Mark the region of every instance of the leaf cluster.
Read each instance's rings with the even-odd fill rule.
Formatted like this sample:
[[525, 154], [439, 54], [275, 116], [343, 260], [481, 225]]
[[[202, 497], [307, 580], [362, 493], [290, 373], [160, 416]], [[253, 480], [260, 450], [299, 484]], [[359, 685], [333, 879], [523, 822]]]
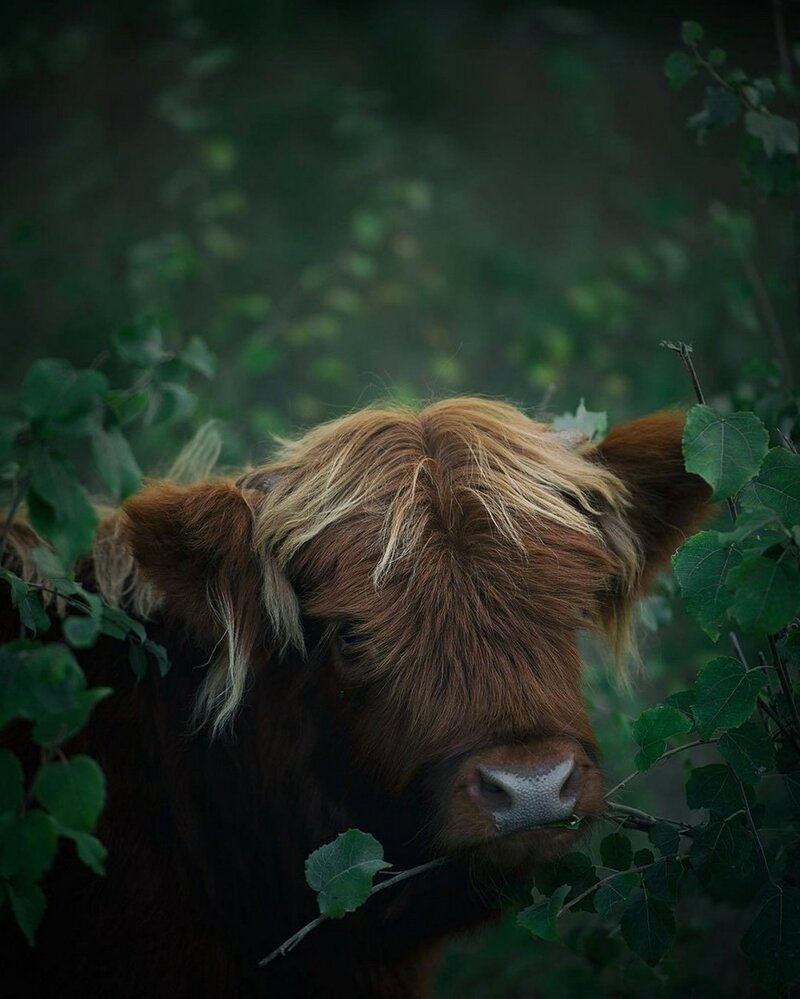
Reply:
[[[20, 638], [0, 646], [0, 732], [11, 724], [30, 734], [29, 752], [0, 749], [0, 908], [12, 915], [31, 945], [47, 904], [40, 882], [55, 861], [60, 841], [72, 842], [79, 858], [98, 875], [103, 875], [106, 850], [95, 834], [105, 800], [105, 780], [98, 764], [88, 756], [68, 756], [72, 738], [85, 726], [94, 708], [112, 692], [108, 687], [89, 688], [77, 656], [103, 638], [127, 644], [130, 665], [137, 677], [143, 676], [151, 656], [162, 676], [170, 666], [165, 649], [147, 636], [144, 626], [119, 607], [108, 605], [77, 575], [75, 565], [90, 550], [99, 519], [89, 493], [99, 482], [115, 503], [137, 490], [142, 476], [126, 434], [137, 421], [159, 426], [189, 416], [195, 401], [185, 384], [192, 372], [211, 378], [215, 361], [201, 341], [194, 338], [182, 351], [166, 351], [159, 328], [148, 321], [122, 328], [113, 340], [118, 363], [132, 375], [130, 386], [114, 389], [99, 365], [82, 371], [59, 359], [41, 359], [30, 368], [21, 385], [17, 410], [0, 417], [0, 471], [7, 499], [4, 516], [0, 518], [0, 581], [19, 619]], [[36, 573], [23, 572], [14, 559], [13, 522], [22, 509], [42, 540], [26, 560]]]

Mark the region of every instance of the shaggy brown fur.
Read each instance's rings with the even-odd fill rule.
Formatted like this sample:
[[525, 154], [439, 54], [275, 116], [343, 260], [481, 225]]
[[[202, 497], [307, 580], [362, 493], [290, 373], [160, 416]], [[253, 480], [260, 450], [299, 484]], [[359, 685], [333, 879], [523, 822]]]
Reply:
[[[125, 651], [109, 640], [85, 657], [91, 680], [118, 687], [74, 746], [99, 756], [109, 775], [109, 803], [102, 832], [109, 840], [112, 864], [107, 883], [63, 865], [54, 876], [54, 914], [46, 918], [38, 964], [26, 970], [63, 994], [210, 996], [350, 995], [403, 996], [421, 994], [432, 950], [442, 936], [488, 917], [498, 885], [570, 846], [573, 832], [539, 829], [500, 837], [468, 791], [478, 765], [541, 769], [570, 755], [576, 760], [577, 814], [597, 816], [603, 805], [592, 730], [581, 697], [577, 631], [588, 628], [606, 633], [622, 655], [633, 601], [702, 515], [708, 487], [682, 469], [680, 413], [662, 413], [615, 428], [601, 445], [576, 449], [508, 405], [461, 398], [416, 412], [399, 408], [358, 412], [284, 444], [275, 461], [231, 481], [183, 487], [155, 482], [103, 521], [89, 576], [105, 597], [153, 619], [151, 629], [168, 643], [176, 665], [165, 680], [134, 688], [119, 661]], [[254, 962], [313, 915], [313, 898], [302, 882], [302, 858], [314, 847], [352, 825], [376, 833], [396, 867], [409, 866], [446, 851], [462, 857], [421, 884], [409, 884], [303, 944], [306, 951], [257, 974]], [[16, 564], [24, 572], [29, 541], [14, 530]], [[82, 951], [87, 932], [97, 934], [82, 964], [68, 949]]]

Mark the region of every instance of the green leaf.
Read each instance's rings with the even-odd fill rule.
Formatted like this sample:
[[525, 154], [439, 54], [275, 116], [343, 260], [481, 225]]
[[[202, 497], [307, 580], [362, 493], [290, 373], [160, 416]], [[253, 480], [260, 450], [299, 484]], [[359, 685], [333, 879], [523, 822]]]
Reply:
[[131, 634], [143, 642], [146, 637], [146, 632], [143, 625], [118, 608], [103, 605], [101, 612], [101, 629], [103, 633], [117, 639], [126, 640]]
[[35, 448], [30, 455], [31, 485], [28, 495], [29, 510], [32, 526], [51, 542], [63, 561], [68, 565], [91, 547], [98, 521], [98, 517], [77, 477], [74, 467], [68, 459], [48, 449]]
[[182, 361], [193, 370], [210, 379], [214, 377], [216, 370], [216, 359], [203, 340], [196, 336], [191, 338], [187, 346], [180, 356]]
[[692, 769], [686, 787], [686, 801], [690, 809], [707, 808], [722, 817], [726, 817], [742, 809], [744, 805], [740, 783], [731, 768], [725, 765], [713, 764]]
[[698, 141], [702, 142], [709, 130], [728, 127], [734, 124], [738, 121], [741, 109], [740, 101], [737, 95], [724, 87], [716, 87], [712, 86], [705, 89], [703, 109], [690, 117], [687, 122], [687, 126], [697, 132]]
[[0, 828], [0, 876], [21, 881], [37, 881], [49, 869], [55, 857], [57, 849], [57, 839], [55, 827], [52, 818], [41, 810], [33, 809], [20, 816], [16, 816], [9, 822], [4, 822]]
[[674, 51], [667, 58], [664, 67], [664, 72], [673, 90], [680, 90], [697, 72], [694, 59], [684, 52]]
[[675, 856], [667, 856], [656, 860], [643, 874], [643, 881], [646, 891], [652, 897], [671, 904], [677, 902], [678, 889], [684, 872], [682, 863]]
[[567, 885], [572, 888], [575, 895], [582, 893], [598, 880], [591, 860], [586, 854], [573, 851], [552, 862], [540, 865], [537, 869], [535, 875], [535, 886], [543, 895], [550, 896], [559, 887]]
[[635, 765], [639, 771], [646, 771], [665, 751], [667, 738], [691, 731], [692, 725], [691, 720], [674, 706], [660, 705], [642, 713], [633, 725], [632, 733], [640, 749], [635, 758]]
[[677, 854], [680, 843], [680, 835], [677, 829], [669, 823], [659, 822], [648, 830], [648, 838], [652, 844], [656, 847], [663, 856], [673, 856]]
[[45, 436], [51, 436], [60, 432], [68, 433], [86, 428], [85, 418], [96, 409], [108, 387], [107, 379], [99, 372], [92, 370], [77, 371], [67, 362], [57, 359], [47, 358], [35, 362], [27, 372], [20, 391], [20, 406], [32, 421], [41, 423]]
[[689, 717], [693, 726], [694, 722], [693, 709], [695, 695], [694, 690], [681, 690], [670, 695], [664, 699], [664, 704], [674, 707]]
[[704, 531], [690, 538], [673, 557], [672, 563], [687, 609], [714, 642], [719, 638], [719, 625], [733, 602], [733, 594], [725, 587], [729, 572], [742, 560], [739, 550], [731, 544], [725, 544], [723, 539], [716, 531]]
[[768, 433], [758, 417], [748, 412], [722, 414], [705, 405], [697, 405], [688, 412], [683, 439], [683, 451], [687, 470], [701, 476], [713, 488], [712, 501], [724, 499], [738, 491], [757, 473], [768, 448]]
[[65, 828], [59, 826], [57, 832], [74, 841], [78, 856], [83, 863], [99, 876], [105, 876], [105, 861], [107, 857], [107, 850], [97, 838], [89, 833]]
[[163, 678], [168, 672], [170, 668], [170, 663], [166, 649], [161, 645], [147, 638], [143, 644], [145, 649], [155, 658], [160, 676]]
[[746, 131], [753, 136], [761, 141], [766, 156], [771, 160], [776, 153], [791, 155], [796, 155], [798, 151], [798, 127], [796, 123], [779, 115], [766, 112], [751, 110], [746, 113], [744, 118]]
[[26, 582], [8, 570], [0, 569], [0, 578], [9, 584], [13, 608], [17, 610], [23, 627], [35, 634], [48, 631], [50, 626], [50, 619], [42, 604], [39, 594], [30, 588]]
[[46, 906], [46, 900], [43, 892], [37, 885], [28, 883], [6, 885], [14, 917], [31, 947], [35, 942], [35, 936], [44, 914]]
[[21, 765], [17, 757], [10, 750], [0, 749], [0, 813], [7, 812], [16, 812], [21, 808], [24, 798], [24, 777]]
[[31, 556], [36, 566], [45, 578], [54, 585], [59, 591], [69, 594], [76, 592], [76, 587], [70, 573], [65, 567], [58, 555], [49, 548], [43, 545], [38, 545], [31, 551]]
[[574, 414], [567, 412], [553, 419], [551, 427], [555, 431], [574, 431], [579, 435], [584, 435], [588, 441], [602, 436], [607, 428], [607, 414], [602, 411], [588, 411], [582, 398]]
[[730, 572], [729, 581], [735, 588], [731, 614], [746, 631], [773, 634], [787, 625], [800, 611], [800, 570], [796, 561], [787, 550], [776, 560], [762, 556], [747, 559]]
[[141, 483], [141, 472], [128, 442], [119, 428], [115, 427], [108, 431], [97, 425], [92, 431], [91, 440], [93, 457], [99, 476], [113, 497], [118, 500], [125, 499], [136, 491]]
[[143, 646], [138, 643], [131, 643], [128, 648], [128, 655], [130, 668], [134, 674], [139, 680], [143, 679], [147, 671], [147, 657]]
[[735, 877], [753, 852], [754, 847], [752, 838], [744, 827], [733, 820], [712, 820], [708, 825], [695, 832], [689, 855], [689, 862], [695, 870], [725, 877]]
[[741, 947], [746, 956], [755, 964], [767, 971], [769, 980], [777, 980], [789, 984], [795, 983], [800, 976], [800, 889], [783, 887], [773, 891], [758, 913], [742, 940]]
[[49, 746], [63, 742], [82, 727], [95, 704], [112, 692], [107, 688], [86, 689], [86, 680], [75, 659], [66, 647], [54, 644], [16, 649], [10, 646], [0, 647], [0, 729], [12, 719], [19, 718], [33, 722], [33, 739], [37, 744]]
[[306, 881], [316, 893], [321, 914], [338, 919], [362, 905], [370, 894], [375, 873], [390, 866], [383, 858], [383, 846], [372, 836], [354, 828], [339, 835], [335, 841], [324, 845], [309, 855], [305, 863]]
[[607, 867], [621, 871], [627, 870], [631, 865], [633, 854], [633, 849], [629, 838], [623, 833], [614, 833], [601, 840], [600, 851], [602, 863]]
[[172, 382], [163, 382], [160, 386], [159, 400], [156, 412], [156, 419], [161, 423], [177, 422], [186, 419], [194, 413], [197, 405], [197, 397], [182, 385]]
[[726, 52], [722, 48], [716, 47], [710, 50], [708, 54], [708, 60], [711, 65], [715, 67], [718, 67], [724, 64], [727, 58]]
[[746, 784], [753, 784], [763, 774], [775, 766], [775, 756], [773, 742], [763, 728], [749, 720], [737, 728], [729, 730], [722, 735], [717, 745], [718, 751], [729, 764], [740, 780]]
[[639, 884], [641, 876], [636, 872], [624, 872], [614, 877], [598, 889], [594, 896], [594, 904], [596, 912], [603, 917], [620, 901], [624, 901]]
[[122, 360], [139, 367], [151, 367], [167, 357], [163, 349], [163, 340], [160, 328], [153, 320], [147, 319], [121, 328], [114, 334], [112, 339], [115, 350]]
[[700, 670], [696, 681], [694, 712], [699, 732], [703, 738], [710, 738], [717, 729], [735, 728], [747, 721], [754, 710], [756, 698], [765, 681], [764, 671], [747, 671], [738, 660], [728, 657], [722, 657], [713, 660]]
[[681, 29], [681, 36], [684, 43], [688, 45], [696, 44], [704, 38], [704, 29], [697, 21], [687, 20], [682, 22]]
[[66, 761], [48, 764], [41, 768], [34, 782], [33, 792], [41, 804], [49, 810], [60, 826], [70, 830], [85, 832], [93, 832], [105, 801], [105, 777], [96, 762], [87, 756], [76, 756]]
[[522, 928], [528, 931], [533, 937], [549, 941], [555, 941], [559, 939], [558, 925], [557, 920], [565, 898], [569, 891], [569, 886], [563, 886], [556, 889], [548, 900], [531, 906], [519, 913], [517, 917], [517, 924]]
[[149, 395], [147, 391], [113, 390], [107, 393], [105, 398], [106, 404], [120, 425], [127, 425], [146, 412], [149, 402]]
[[675, 934], [675, 924], [671, 909], [662, 901], [645, 892], [643, 896], [630, 904], [621, 917], [620, 928], [624, 939], [630, 949], [652, 967], [658, 963], [668, 948]]
[[740, 501], [743, 508], [756, 511], [760, 507], [766, 507], [776, 513], [784, 527], [790, 530], [800, 523], [800, 455], [781, 448], [772, 448], [765, 457], [757, 478], [742, 490]]
[[71, 646], [79, 649], [91, 647], [98, 637], [100, 630], [99, 622], [95, 621], [91, 616], [82, 616], [70, 615], [63, 621], [63, 629], [64, 635]]

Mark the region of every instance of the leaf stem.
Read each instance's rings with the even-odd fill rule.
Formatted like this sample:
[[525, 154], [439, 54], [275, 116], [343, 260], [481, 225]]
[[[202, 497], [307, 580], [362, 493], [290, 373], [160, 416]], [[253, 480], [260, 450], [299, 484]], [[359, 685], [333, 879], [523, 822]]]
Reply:
[[608, 802], [608, 811], [604, 817], [614, 822], [618, 814], [623, 825], [642, 830], [651, 828], [660, 822], [675, 826], [682, 835], [692, 836], [691, 828], [685, 823], [665, 817], [652, 815], [634, 807], [615, 802]]
[[768, 641], [773, 659], [773, 663], [778, 675], [782, 691], [791, 715], [795, 730], [800, 734], [800, 716], [797, 709], [791, 684], [787, 674], [785, 665], [778, 651], [774, 636], [769, 634]]
[[[681, 341], [674, 343], [670, 341], [662, 341], [661, 345], [678, 354], [688, 375], [697, 399], [700, 405], [707, 405], [705, 397], [691, 356], [693, 349], [691, 345]], [[734, 499], [728, 496], [726, 503], [732, 522], [736, 524], [737, 514]]]
[[[311, 921], [290, 937], [264, 958], [258, 962], [258, 967], [263, 967], [279, 956], [285, 956], [292, 950], [312, 931], [328, 919], [328, 915], [322, 914]], [[367, 900], [379, 892], [405, 880], [425, 872], [439, 867], [452, 861], [454, 857], [442, 857], [398, 873], [373, 887], [368, 895]]]
[[563, 913], [574, 907], [584, 899], [604, 885], [622, 875], [630, 873], [640, 873], [647, 869], [651, 865], [647, 864], [624, 871], [616, 871], [612, 874], [601, 879], [589, 888], [565, 905], [559, 910], [558, 917]]
[[0, 565], [4, 556], [10, 532], [13, 526], [15, 516], [27, 492], [28, 482], [26, 477], [22, 477], [17, 479], [8, 512], [0, 536]]
[[739, 782], [740, 792], [748, 822], [757, 845], [766, 874], [771, 884], [777, 888], [779, 887], [773, 878], [760, 837], [751, 812], [745, 789], [740, 779]]
[[[684, 751], [693, 748], [703, 745], [714, 745], [719, 740], [715, 739], [707, 740], [700, 739], [674, 748], [667, 751], [654, 761], [653, 765]], [[630, 780], [637, 776], [641, 775], [643, 771], [636, 770], [627, 776], [604, 795], [605, 800], [607, 800], [618, 791], [622, 789]]]

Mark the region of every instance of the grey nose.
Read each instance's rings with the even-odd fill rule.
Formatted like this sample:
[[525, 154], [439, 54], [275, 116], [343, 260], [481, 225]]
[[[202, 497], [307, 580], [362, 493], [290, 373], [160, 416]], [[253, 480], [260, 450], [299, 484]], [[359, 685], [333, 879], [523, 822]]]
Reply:
[[549, 769], [533, 770], [510, 770], [478, 766], [477, 796], [482, 806], [492, 817], [498, 832], [504, 834], [568, 819], [573, 813], [579, 789], [579, 774], [576, 770], [574, 757], [570, 756]]

